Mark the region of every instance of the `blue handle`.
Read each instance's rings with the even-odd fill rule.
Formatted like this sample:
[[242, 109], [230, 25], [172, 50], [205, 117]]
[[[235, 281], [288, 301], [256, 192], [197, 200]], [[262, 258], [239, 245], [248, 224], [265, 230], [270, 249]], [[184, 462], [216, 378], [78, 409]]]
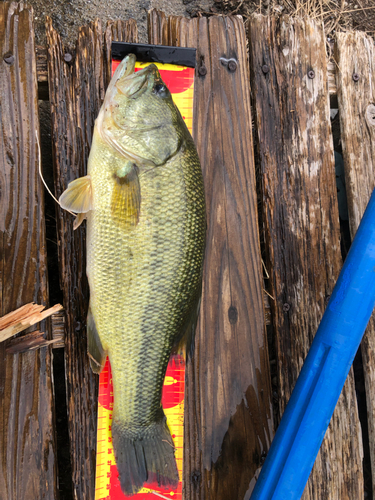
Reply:
[[297, 500], [301, 497], [330, 420], [375, 304], [375, 190], [374, 190], [351, 247], [327, 307], [273, 441], [250, 500]]

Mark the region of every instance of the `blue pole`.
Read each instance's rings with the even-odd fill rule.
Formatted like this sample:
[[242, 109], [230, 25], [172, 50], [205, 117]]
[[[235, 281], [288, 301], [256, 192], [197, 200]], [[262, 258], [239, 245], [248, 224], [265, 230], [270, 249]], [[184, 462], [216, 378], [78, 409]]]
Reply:
[[352, 244], [327, 307], [273, 441], [250, 500], [297, 500], [301, 497], [330, 420], [375, 304], [375, 190], [374, 190]]

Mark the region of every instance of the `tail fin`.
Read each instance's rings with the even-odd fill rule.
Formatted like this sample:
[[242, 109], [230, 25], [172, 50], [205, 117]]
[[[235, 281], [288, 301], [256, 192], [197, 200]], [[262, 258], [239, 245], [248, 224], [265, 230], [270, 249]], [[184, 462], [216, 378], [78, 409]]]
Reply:
[[152, 425], [144, 430], [132, 430], [128, 429], [118, 421], [114, 420], [112, 424], [112, 437], [114, 450], [121, 487], [125, 495], [132, 495], [136, 493], [143, 487], [144, 483], [158, 482], [159, 485], [173, 488], [177, 486], [178, 482], [178, 473], [174, 453], [174, 447], [172, 439], [164, 417], [161, 421], [153, 423]]

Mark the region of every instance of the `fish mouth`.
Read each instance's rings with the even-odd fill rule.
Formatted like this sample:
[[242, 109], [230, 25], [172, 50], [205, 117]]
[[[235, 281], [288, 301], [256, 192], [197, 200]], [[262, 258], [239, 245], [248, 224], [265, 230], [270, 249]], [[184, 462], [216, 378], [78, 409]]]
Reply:
[[152, 80], [151, 84], [153, 83], [156, 66], [152, 64], [139, 71], [134, 72], [134, 67], [132, 72], [130, 73], [127, 71], [120, 77], [116, 81], [115, 85], [118, 91], [125, 96], [129, 98], [136, 98], [140, 96], [143, 92], [147, 90], [150, 82]]
[[134, 74], [136, 59], [135, 54], [130, 54], [122, 60], [116, 70], [108, 86], [103, 104], [100, 111], [96, 121], [96, 124], [100, 134], [104, 140], [102, 132], [103, 126], [103, 122], [111, 107], [112, 102], [114, 97], [118, 91], [116, 85], [118, 81], [127, 77], [130, 75]]
[[[110, 123], [116, 123], [112, 111], [117, 106], [116, 101], [116, 94], [121, 94], [129, 98], [134, 99], [146, 91], [149, 85], [153, 85], [158, 71], [155, 64], [150, 65], [135, 73], [135, 66], [136, 58], [134, 54], [130, 54], [121, 61], [114, 74], [107, 89], [105, 98], [97, 119], [96, 124], [97, 130], [103, 141], [127, 159], [141, 165], [155, 167], [154, 161], [143, 158], [128, 150], [112, 134], [109, 127], [106, 125], [106, 121]], [[116, 124], [119, 130], [124, 127], [120, 124]], [[123, 134], [127, 133], [124, 128]], [[145, 127], [143, 131], [149, 129]]]
[[[144, 69], [135, 73], [136, 56], [134, 54], [130, 54], [121, 61], [114, 74], [110, 82], [106, 92], [105, 100], [103, 104], [104, 108], [110, 107], [114, 101], [115, 96], [119, 92], [127, 97], [135, 97], [135, 94], [141, 93], [146, 90], [150, 71], [150, 66], [145, 67]], [[154, 65], [150, 65], [152, 66], [157, 67]]]
[[112, 96], [115, 91], [116, 93], [116, 88], [119, 81], [121, 81], [129, 76], [134, 74], [135, 69], [136, 57], [134, 54], [130, 54], [122, 60], [116, 70], [107, 89], [107, 94]]

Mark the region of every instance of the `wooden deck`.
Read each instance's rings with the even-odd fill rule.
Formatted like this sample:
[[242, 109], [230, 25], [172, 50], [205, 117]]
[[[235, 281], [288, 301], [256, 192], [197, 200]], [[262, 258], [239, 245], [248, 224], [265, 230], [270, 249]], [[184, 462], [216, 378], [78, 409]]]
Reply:
[[[2, 316], [31, 301], [48, 305], [48, 292], [44, 213], [44, 193], [38, 173], [39, 161], [37, 143], [39, 131], [35, 51], [31, 11], [22, 4], [0, 3], [0, 44], [2, 59], [0, 65], [0, 162], [0, 211], [0, 257], [1, 261], [0, 282], [0, 304]], [[0, 499], [31, 499], [41, 498], [55, 500], [57, 492], [56, 451], [53, 412], [52, 362], [50, 348], [16, 354], [6, 354], [6, 343], [0, 343]], [[48, 339], [51, 334], [49, 321], [43, 321], [38, 328]]]
[[[334, 151], [329, 102], [337, 103], [340, 120], [340, 148], [344, 161], [350, 232], [354, 235], [375, 183], [375, 52], [373, 40], [361, 32], [337, 34], [334, 58], [328, 58], [322, 27], [307, 19], [251, 17], [246, 34], [241, 16], [191, 19], [168, 17], [156, 10], [149, 12], [149, 43], [197, 47], [193, 133], [202, 165], [206, 194], [208, 233], [201, 313], [197, 331], [195, 355], [187, 367], [185, 411], [184, 492], [186, 500], [243, 500], [249, 497], [342, 265]], [[74, 50], [65, 47], [50, 21], [47, 26], [47, 48], [33, 46], [32, 10], [24, 4], [0, 3], [0, 96], [1, 316], [33, 301], [48, 306], [48, 290], [43, 191], [38, 173], [39, 161], [36, 134], [39, 130], [37, 99], [49, 99], [51, 107], [53, 162], [55, 196], [59, 196], [70, 180], [85, 174], [94, 123], [110, 77], [110, 48], [112, 40], [138, 41], [135, 21], [119, 21], [103, 26], [98, 21], [82, 28]], [[35, 351], [10, 353], [8, 341], [0, 343], [0, 500], [58, 499], [55, 409], [51, 354], [52, 344]], [[56, 216], [60, 283], [64, 298], [64, 317], [55, 316], [26, 331], [42, 332], [47, 342], [64, 332], [67, 402], [73, 499], [94, 500], [97, 380], [90, 370], [86, 353], [86, 322], [88, 287], [85, 272], [85, 226], [72, 233], [72, 217], [57, 207]], [[372, 318], [361, 346], [365, 381], [372, 476], [363, 469], [363, 445], [353, 370], [349, 375], [303, 496], [304, 500], [362, 500], [366, 494], [375, 494], [375, 324]]]

